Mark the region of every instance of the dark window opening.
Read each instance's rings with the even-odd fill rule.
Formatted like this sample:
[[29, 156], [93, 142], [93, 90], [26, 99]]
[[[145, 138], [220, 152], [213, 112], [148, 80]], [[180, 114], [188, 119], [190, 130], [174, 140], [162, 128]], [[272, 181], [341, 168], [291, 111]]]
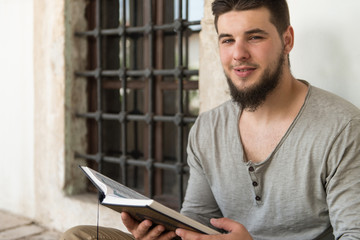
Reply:
[[179, 209], [184, 196], [188, 175], [188, 168], [186, 164], [186, 149], [188, 133], [198, 114], [199, 109], [198, 78], [198, 42], [203, 6], [191, 6], [202, 1], [194, 0], [189, 1], [173, 0], [90, 0], [87, 7], [88, 31], [75, 33], [79, 37], [86, 37], [88, 41], [89, 59], [87, 69], [75, 72], [79, 76], [85, 76], [88, 80], [88, 113], [78, 113], [79, 117], [87, 119], [89, 141], [87, 153], [77, 153], [77, 157], [87, 159], [89, 166], [130, 187], [175, 209]]

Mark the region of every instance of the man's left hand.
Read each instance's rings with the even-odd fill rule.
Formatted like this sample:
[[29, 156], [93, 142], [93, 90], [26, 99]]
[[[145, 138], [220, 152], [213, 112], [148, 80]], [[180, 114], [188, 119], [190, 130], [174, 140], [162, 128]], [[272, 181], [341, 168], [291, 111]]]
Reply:
[[228, 240], [253, 240], [251, 236], [245, 227], [241, 224], [237, 222], [227, 218], [222, 218], [218, 219], [211, 219], [211, 221], [210, 221], [212, 225], [219, 229], [223, 229], [228, 232], [227, 234], [213, 235], [200, 234], [195, 232], [183, 229], [178, 229], [176, 230], [176, 234], [184, 240], [213, 240], [217, 239]]

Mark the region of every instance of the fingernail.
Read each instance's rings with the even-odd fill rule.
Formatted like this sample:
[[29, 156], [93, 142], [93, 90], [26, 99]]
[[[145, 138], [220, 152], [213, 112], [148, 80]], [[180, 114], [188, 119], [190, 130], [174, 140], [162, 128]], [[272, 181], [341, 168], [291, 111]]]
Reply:
[[160, 225], [158, 227], [158, 231], [161, 232], [163, 232], [165, 230], [164, 226]]
[[182, 230], [180, 229], [176, 229], [175, 233], [177, 234], [175, 235], [181, 236], [182, 234]]

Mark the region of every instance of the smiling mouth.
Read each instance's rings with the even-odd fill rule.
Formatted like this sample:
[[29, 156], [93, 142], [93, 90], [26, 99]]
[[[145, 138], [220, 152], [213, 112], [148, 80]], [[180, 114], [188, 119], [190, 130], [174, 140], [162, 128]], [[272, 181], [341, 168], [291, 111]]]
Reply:
[[243, 69], [235, 69], [235, 71], [242, 72], [252, 71], [256, 69], [254, 68], [245, 68]]
[[232, 69], [234, 70], [236, 75], [242, 78], [245, 78], [250, 76], [257, 68], [253, 67], [238, 67], [236, 68], [236, 67]]

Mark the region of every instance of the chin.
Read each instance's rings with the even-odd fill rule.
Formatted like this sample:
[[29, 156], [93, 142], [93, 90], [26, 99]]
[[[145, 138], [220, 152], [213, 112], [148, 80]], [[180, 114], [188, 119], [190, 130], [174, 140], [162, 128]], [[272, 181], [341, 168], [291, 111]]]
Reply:
[[247, 91], [245, 90], [250, 89], [257, 85], [257, 81], [256, 80], [252, 80], [248, 78], [243, 79], [242, 77], [241, 79], [240, 79], [235, 82], [232, 80], [233, 83], [239, 91]]

